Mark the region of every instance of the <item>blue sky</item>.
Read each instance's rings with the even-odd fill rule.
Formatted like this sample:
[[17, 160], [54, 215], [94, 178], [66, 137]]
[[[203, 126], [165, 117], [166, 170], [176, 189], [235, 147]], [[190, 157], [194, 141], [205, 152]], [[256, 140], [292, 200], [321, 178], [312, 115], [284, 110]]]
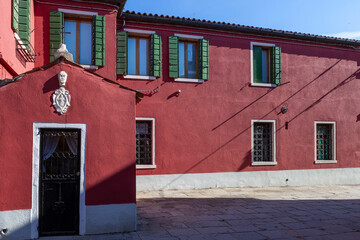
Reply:
[[124, 10], [127, 10], [144, 13], [154, 13], [167, 15], [228, 22], [251, 26], [261, 27], [315, 34], [332, 36], [356, 39], [360, 39], [360, 0], [215, 0], [127, 0]]

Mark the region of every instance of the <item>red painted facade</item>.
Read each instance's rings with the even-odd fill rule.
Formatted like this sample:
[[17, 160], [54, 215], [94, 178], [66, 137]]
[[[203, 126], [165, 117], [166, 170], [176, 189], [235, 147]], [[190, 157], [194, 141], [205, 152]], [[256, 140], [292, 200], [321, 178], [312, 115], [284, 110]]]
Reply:
[[[197, 28], [171, 26], [164, 24], [139, 23], [128, 20], [123, 28], [153, 31], [162, 36], [162, 76], [153, 81], [124, 79], [119, 75], [119, 82], [131, 88], [153, 90], [160, 86], [160, 91], [145, 97], [136, 107], [136, 117], [152, 117], [156, 119], [156, 169], [137, 169], [137, 175], [202, 173], [217, 172], [258, 171], [360, 167], [359, 159], [360, 153], [357, 139], [360, 134], [357, 103], [360, 99], [357, 93], [359, 89], [359, 51], [352, 48], [327, 45], [321, 43], [247, 35]], [[191, 34], [209, 39], [209, 80], [202, 83], [186, 83], [176, 82], [168, 76], [168, 36], [176, 34]], [[250, 48], [251, 42], [270, 43], [281, 47], [282, 51], [281, 55], [282, 85], [275, 87], [260, 87], [250, 86], [251, 79]], [[251, 122], [255, 119], [276, 120], [276, 166], [251, 166]], [[315, 164], [314, 121], [336, 121], [337, 164]], [[281, 106], [285, 106], [289, 109], [286, 114], [281, 113]], [[181, 89], [180, 95], [175, 93]]]

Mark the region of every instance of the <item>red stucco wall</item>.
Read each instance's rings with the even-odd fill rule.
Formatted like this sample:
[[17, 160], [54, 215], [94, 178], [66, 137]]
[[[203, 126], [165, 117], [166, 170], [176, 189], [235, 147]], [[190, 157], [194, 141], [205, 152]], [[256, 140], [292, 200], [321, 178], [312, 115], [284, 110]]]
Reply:
[[[265, 38], [205, 30], [162, 25], [140, 24], [128, 21], [124, 27], [155, 31], [162, 36], [162, 77], [152, 81], [122, 79], [122, 76], [118, 76], [120, 83], [135, 89], [153, 90], [160, 86], [160, 92], [145, 97], [136, 107], [136, 117], [156, 117], [156, 169], [137, 169], [137, 175], [158, 174], [171, 174], [244, 171], [306, 169], [360, 167], [360, 145], [358, 138], [360, 131], [359, 125], [360, 111], [357, 106], [360, 99], [359, 94], [360, 87], [358, 74], [360, 55], [358, 50], [312, 43], [299, 42], [292, 40]], [[174, 82], [168, 75], [168, 36], [176, 33], [199, 35], [210, 40], [209, 57], [209, 80], [202, 84]], [[250, 45], [251, 41], [276, 44], [282, 48], [282, 85], [275, 88], [250, 86]], [[251, 166], [251, 119], [276, 119], [276, 136], [277, 166]], [[314, 164], [314, 121], [336, 121], [337, 137], [337, 164]], [[286, 106], [289, 111], [284, 114], [280, 113], [281, 106]], [[182, 90], [179, 96], [175, 94], [178, 90]], [[288, 121], [288, 129], [284, 128]]]
[[99, 4], [95, 4], [92, 2], [88, 4], [82, 2], [77, 3], [73, 1], [48, 0], [46, 4], [35, 2], [35, 27], [37, 30], [35, 34], [36, 41], [35, 45], [38, 55], [36, 66], [41, 66], [48, 63], [50, 59], [49, 50], [49, 11], [58, 11], [58, 9], [67, 9], [79, 11], [95, 12], [99, 15], [104, 15], [106, 24], [105, 29], [105, 65], [97, 70], [95, 72], [109, 79], [115, 80], [116, 76], [116, 23], [117, 9], [110, 6]]
[[[25, 75], [18, 82], [12, 83], [0, 88], [0, 175], [2, 179], [0, 183], [0, 210], [31, 209], [32, 180], [33, 122], [52, 123], [81, 123], [86, 124], [86, 158], [85, 195], [86, 205], [129, 203], [135, 203], [135, 121], [135, 98], [134, 93], [120, 88], [116, 85], [111, 84], [77, 67], [61, 63], [52, 67]], [[68, 73], [66, 88], [71, 93], [71, 105], [66, 114], [60, 115], [54, 112], [52, 105], [51, 94], [59, 87], [57, 75], [62, 69]]]
[[[34, 64], [30, 62], [26, 62], [24, 58], [16, 51], [16, 40], [14, 35], [14, 31], [12, 29], [12, 1], [6, 0], [8, 1], [0, 1], [1, 16], [0, 27], [0, 60], [5, 62], [6, 68], [11, 68], [10, 70], [8, 69], [5, 71], [11, 72], [15, 75], [22, 73], [33, 68]], [[31, 12], [30, 29], [33, 30], [35, 25], [34, 16], [33, 6], [33, 2], [31, 0]], [[32, 45], [34, 46], [34, 32], [32, 32], [30, 36], [30, 40]]]

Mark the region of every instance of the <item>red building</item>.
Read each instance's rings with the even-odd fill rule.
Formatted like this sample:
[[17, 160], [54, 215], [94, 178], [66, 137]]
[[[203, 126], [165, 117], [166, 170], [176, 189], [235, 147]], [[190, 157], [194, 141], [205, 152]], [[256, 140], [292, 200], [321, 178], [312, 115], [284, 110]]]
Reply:
[[359, 141], [358, 143], [360, 113], [356, 110], [358, 82], [359, 41], [198, 20], [129, 12], [122, 12], [125, 2], [121, 0], [90, 1], [54, 0], [14, 0], [0, 3], [3, 10], [0, 32], [0, 99], [1, 105], [0, 126], [0, 175], [4, 176], [0, 182], [0, 233], [8, 238], [25, 239], [49, 235], [76, 235], [131, 231], [136, 230], [136, 190], [159, 189], [336, 184], [360, 184]]

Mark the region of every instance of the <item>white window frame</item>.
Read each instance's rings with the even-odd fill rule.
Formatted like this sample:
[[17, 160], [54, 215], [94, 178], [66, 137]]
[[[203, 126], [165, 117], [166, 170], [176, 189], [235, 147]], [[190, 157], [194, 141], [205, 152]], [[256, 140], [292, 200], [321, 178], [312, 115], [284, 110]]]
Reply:
[[[151, 31], [145, 30], [136, 29], [124, 28], [123, 30], [129, 33], [133, 33], [135, 35], [149, 35], [149, 36], [156, 33], [155, 31]], [[126, 79], [143, 80], [156, 80], [156, 77], [148, 75], [123, 75], [123, 78]], [[150, 48], [149, 50], [149, 55], [150, 53]], [[150, 70], [149, 68], [149, 72], [150, 74]]]
[[[276, 120], [269, 120], [258, 119], [254, 120], [251, 120], [251, 165], [254, 166], [260, 166], [273, 165], [277, 165], [276, 156]], [[271, 162], [254, 162], [254, 123], [272, 123], [273, 137], [272, 150], [272, 157], [273, 161]]]
[[[336, 152], [336, 122], [334, 121], [315, 121], [314, 124], [314, 152], [315, 164], [335, 164], [337, 163]], [[317, 153], [316, 149], [317, 143], [317, 124], [325, 124], [332, 125], [332, 151], [333, 159], [331, 160], [318, 160], [317, 157]]]
[[136, 164], [136, 169], [152, 169], [156, 168], [155, 149], [155, 118], [143, 117], [136, 117], [136, 121], [150, 121], [152, 126], [152, 137], [151, 135], [152, 141], [152, 163], [151, 165], [143, 164]]
[[[253, 63], [253, 46], [266, 47], [268, 48], [273, 47], [277, 45], [268, 43], [255, 42], [251, 42], [250, 47], [250, 57], [251, 79], [251, 86], [262, 87], [274, 87], [278, 86], [276, 84], [268, 83], [255, 83], [254, 80]], [[270, 60], [269, 62], [269, 68], [270, 66]], [[269, 76], [268, 76], [269, 78], [271, 77]]]
[[[191, 35], [183, 34], [179, 34], [177, 33], [173, 35], [179, 37], [179, 40], [197, 40], [205, 38], [202, 36]], [[203, 79], [191, 78], [182, 78], [178, 77], [180, 78], [176, 78], [173, 80], [177, 82], [192, 83], [204, 83], [204, 81]]]

